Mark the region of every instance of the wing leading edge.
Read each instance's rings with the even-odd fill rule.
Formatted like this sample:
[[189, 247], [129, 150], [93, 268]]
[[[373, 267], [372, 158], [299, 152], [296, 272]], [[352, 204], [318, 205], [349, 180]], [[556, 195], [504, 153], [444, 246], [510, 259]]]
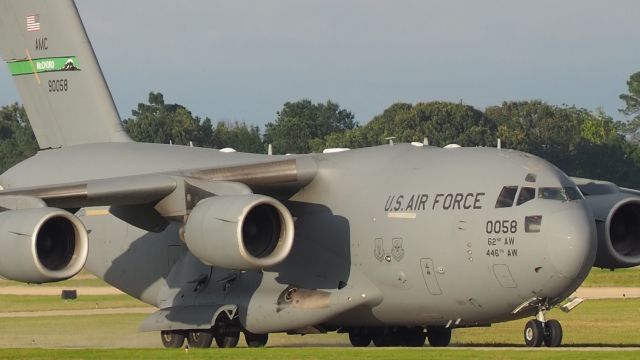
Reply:
[[265, 193], [273, 193], [286, 189], [299, 189], [312, 181], [316, 173], [316, 165], [314, 160], [310, 158], [290, 159], [236, 166], [216, 167], [178, 172], [128, 176], [104, 179], [99, 179], [73, 183], [9, 189], [0, 192], [0, 207], [3, 197], [6, 201], [15, 202], [16, 197], [33, 198], [33, 202], [22, 202], [28, 204], [42, 201], [49, 206], [68, 209], [92, 206], [123, 206], [151, 204], [162, 217], [173, 217], [183, 215], [201, 199], [217, 195], [245, 194], [254, 192]]

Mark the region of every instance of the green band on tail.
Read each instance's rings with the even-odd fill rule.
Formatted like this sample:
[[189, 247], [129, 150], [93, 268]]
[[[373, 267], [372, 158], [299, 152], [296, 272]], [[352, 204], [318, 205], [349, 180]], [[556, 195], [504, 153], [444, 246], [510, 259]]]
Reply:
[[80, 70], [79, 64], [77, 59], [74, 55], [69, 57], [59, 57], [43, 58], [28, 60], [15, 60], [7, 62], [10, 72], [13, 76], [37, 73], [60, 71], [75, 71]]

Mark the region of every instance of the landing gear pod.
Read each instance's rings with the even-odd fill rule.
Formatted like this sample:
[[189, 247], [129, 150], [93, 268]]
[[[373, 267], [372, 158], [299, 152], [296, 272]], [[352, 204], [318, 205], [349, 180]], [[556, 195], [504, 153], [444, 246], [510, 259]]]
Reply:
[[0, 275], [11, 280], [32, 283], [38, 283], [58, 281], [67, 279], [77, 274], [85, 264], [88, 252], [88, 241], [87, 232], [82, 222], [78, 218], [64, 210], [46, 207], [42, 208], [15, 210], [10, 210], [0, 213]]
[[294, 232], [293, 220], [287, 208], [277, 200], [267, 196], [251, 194], [252, 195], [218, 196], [208, 198], [199, 202], [190, 214], [184, 228], [184, 239], [187, 246], [192, 253], [206, 264], [225, 268], [242, 270], [268, 268], [277, 265], [287, 257], [292, 248]]

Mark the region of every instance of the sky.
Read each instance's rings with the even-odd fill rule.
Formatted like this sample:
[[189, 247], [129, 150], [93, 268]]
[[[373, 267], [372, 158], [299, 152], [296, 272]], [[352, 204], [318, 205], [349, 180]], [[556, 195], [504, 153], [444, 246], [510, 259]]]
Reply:
[[[285, 102], [309, 99], [315, 102], [333, 101], [354, 113], [356, 120], [363, 124], [395, 102], [460, 101], [481, 109], [507, 101], [539, 99], [557, 105], [573, 105], [591, 110], [601, 107], [616, 120], [625, 119], [617, 110], [624, 106], [617, 96], [627, 91], [626, 82], [631, 74], [640, 70], [640, 1], [549, 0], [523, 1], [518, 0], [448, 1], [418, 0], [235, 0], [231, 1], [209, 0], [113, 0], [107, 1], [75, 0], [121, 117], [127, 118], [139, 102], [146, 102], [150, 91], [163, 92], [166, 103], [181, 103], [196, 115], [218, 121], [241, 121], [260, 126], [274, 120]], [[0, 106], [20, 100], [7, 70], [0, 70]]]

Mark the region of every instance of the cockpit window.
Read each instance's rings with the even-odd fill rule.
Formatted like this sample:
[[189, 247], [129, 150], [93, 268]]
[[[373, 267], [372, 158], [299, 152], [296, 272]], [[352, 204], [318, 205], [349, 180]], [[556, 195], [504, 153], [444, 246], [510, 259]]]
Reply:
[[583, 199], [583, 197], [579, 190], [575, 187], [564, 187], [565, 191], [570, 201], [571, 200], [578, 200]]
[[573, 187], [542, 187], [539, 189], [539, 193], [538, 197], [543, 199], [558, 200], [563, 201], [584, 199], [577, 188]]
[[513, 205], [515, 197], [518, 187], [516, 186], [504, 186], [501, 191], [495, 204], [495, 208], [501, 208], [510, 207]]
[[567, 201], [568, 199], [562, 187], [542, 187], [540, 188], [539, 189], [539, 198], [553, 200]]
[[518, 196], [517, 201], [517, 206], [526, 203], [526, 202], [535, 198], [535, 195], [536, 189], [532, 187], [522, 187]]
[[541, 226], [542, 216], [538, 215], [534, 216], [526, 216], [525, 219], [525, 232], [540, 232]]

